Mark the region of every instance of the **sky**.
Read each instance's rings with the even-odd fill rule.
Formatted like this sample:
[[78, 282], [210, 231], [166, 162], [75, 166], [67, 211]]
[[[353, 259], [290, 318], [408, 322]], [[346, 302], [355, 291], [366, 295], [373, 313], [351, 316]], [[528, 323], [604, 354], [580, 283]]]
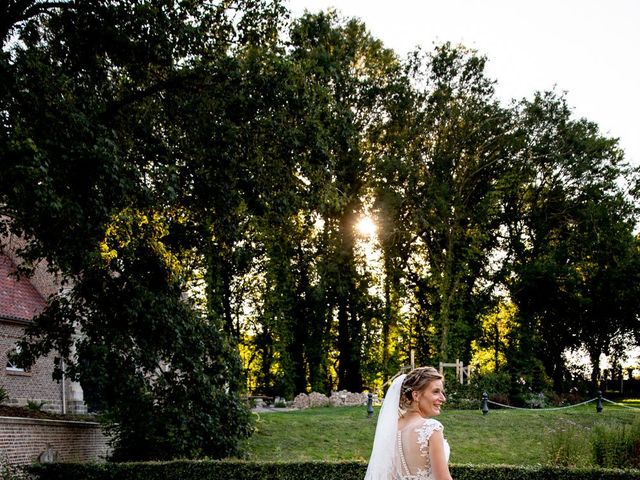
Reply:
[[418, 47], [428, 51], [434, 46], [448, 41], [475, 49], [488, 58], [486, 74], [497, 81], [496, 93], [505, 103], [512, 99], [531, 98], [535, 92], [554, 89], [558, 92], [564, 92], [576, 118], [583, 117], [598, 124], [602, 134], [619, 139], [627, 160], [634, 165], [640, 165], [640, 0], [284, 0], [295, 18], [307, 10], [314, 12], [334, 8], [344, 17], [357, 17], [365, 23], [371, 34], [402, 56]]

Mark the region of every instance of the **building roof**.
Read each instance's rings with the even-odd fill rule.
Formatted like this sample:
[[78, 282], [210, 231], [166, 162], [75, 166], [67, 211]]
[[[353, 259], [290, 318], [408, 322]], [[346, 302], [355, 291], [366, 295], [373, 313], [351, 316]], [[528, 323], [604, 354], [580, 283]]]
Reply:
[[18, 279], [14, 274], [16, 267], [13, 261], [7, 256], [0, 252], [0, 319], [18, 320], [29, 321], [36, 315], [42, 312], [46, 305], [46, 302], [42, 295], [37, 291], [28, 279], [23, 277]]

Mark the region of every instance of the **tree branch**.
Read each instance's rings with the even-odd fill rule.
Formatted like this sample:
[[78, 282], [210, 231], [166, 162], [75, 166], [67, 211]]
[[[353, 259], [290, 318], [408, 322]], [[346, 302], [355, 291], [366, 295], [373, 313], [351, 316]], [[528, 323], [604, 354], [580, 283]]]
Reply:
[[77, 7], [74, 1], [55, 1], [39, 2], [31, 0], [22, 0], [11, 2], [8, 0], [3, 0], [0, 4], [0, 17], [4, 19], [0, 23], [0, 36], [3, 46], [8, 38], [10, 33], [18, 23], [24, 22], [39, 15], [55, 9], [68, 9]]

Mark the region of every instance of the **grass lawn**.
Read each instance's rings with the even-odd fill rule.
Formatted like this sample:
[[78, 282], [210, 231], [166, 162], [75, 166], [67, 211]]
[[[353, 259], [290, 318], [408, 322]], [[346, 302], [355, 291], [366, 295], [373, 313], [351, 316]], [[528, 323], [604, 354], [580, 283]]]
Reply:
[[[445, 425], [445, 435], [451, 446], [451, 462], [459, 464], [548, 464], [548, 449], [561, 430], [569, 431], [574, 439], [570, 442], [582, 452], [582, 462], [586, 467], [590, 463], [589, 440], [591, 429], [597, 424], [616, 425], [627, 425], [640, 418], [640, 410], [627, 409], [605, 403], [603, 413], [596, 413], [595, 402], [584, 406], [556, 411], [526, 410], [492, 410], [484, 417], [479, 410], [446, 410], [437, 418]], [[319, 408], [296, 411], [255, 414], [256, 431], [246, 445], [250, 459], [259, 461], [356, 460], [367, 461], [371, 450], [378, 408], [373, 419], [368, 419], [364, 407]], [[632, 401], [628, 405], [638, 405]]]

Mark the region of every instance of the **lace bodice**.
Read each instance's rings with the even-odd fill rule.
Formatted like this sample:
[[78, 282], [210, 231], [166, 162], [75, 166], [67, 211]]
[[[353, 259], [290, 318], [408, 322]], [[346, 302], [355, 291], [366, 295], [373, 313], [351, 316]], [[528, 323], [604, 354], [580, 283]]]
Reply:
[[[397, 480], [434, 480], [433, 471], [429, 454], [429, 440], [434, 431], [443, 431], [444, 427], [440, 422], [434, 419], [425, 419], [416, 429], [415, 424], [397, 432], [397, 457], [399, 460]], [[450, 452], [450, 448], [448, 443], [445, 438], [444, 443], [446, 459], [448, 463]]]

